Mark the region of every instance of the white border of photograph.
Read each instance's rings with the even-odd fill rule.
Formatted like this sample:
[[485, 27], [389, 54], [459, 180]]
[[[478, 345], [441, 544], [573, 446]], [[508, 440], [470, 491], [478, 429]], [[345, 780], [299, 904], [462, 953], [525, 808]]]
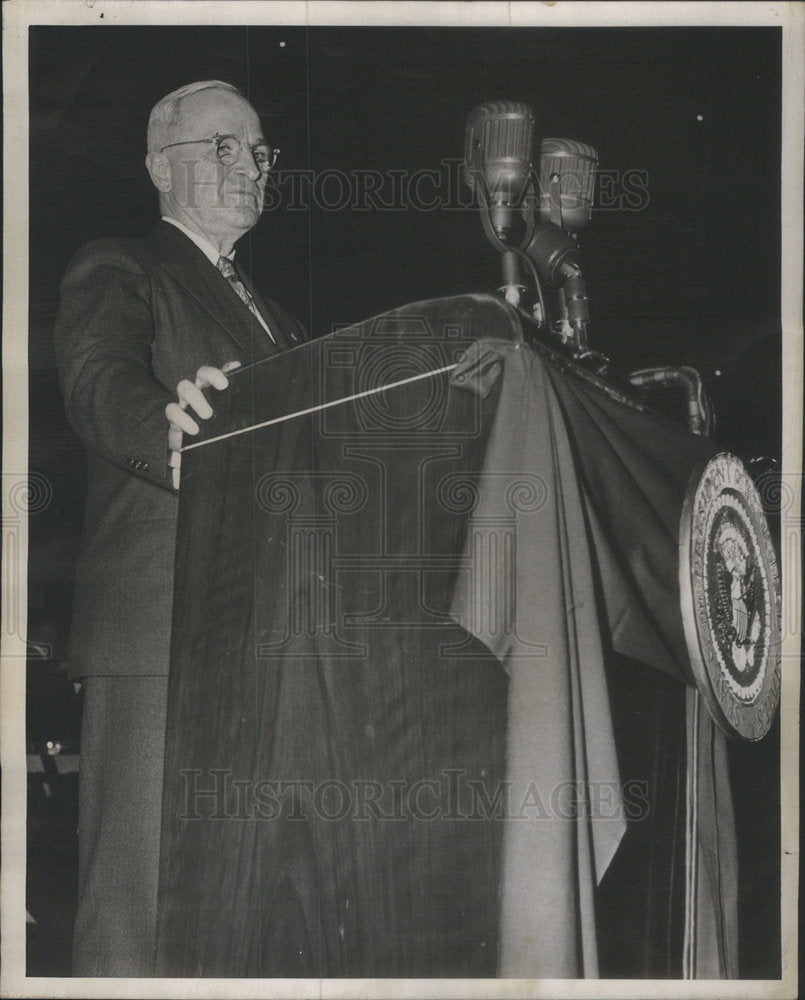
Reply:
[[[3, 615], [17, 615], [22, 626], [15, 635], [3, 628], [0, 682], [0, 749], [2, 753], [2, 882], [0, 886], [0, 929], [2, 933], [1, 995], [9, 997], [238, 997], [327, 998], [434, 997], [681, 998], [784, 998], [797, 996], [797, 890], [799, 874], [799, 632], [801, 599], [802, 301], [803, 80], [805, 76], [805, 6], [796, 3], [570, 3], [278, 2], [219, 0], [6, 0], [2, 3], [4, 119], [3, 481]], [[27, 523], [12, 504], [12, 491], [28, 488], [28, 374], [27, 361], [28, 289], [28, 26], [35, 25], [355, 25], [517, 27], [782, 26], [783, 32], [782, 250], [783, 408], [783, 478], [792, 488], [794, 503], [782, 523], [783, 637], [782, 729], [782, 845], [783, 973], [781, 980], [690, 981], [670, 980], [220, 980], [25, 978], [26, 770], [25, 741], [25, 624], [27, 581]]]

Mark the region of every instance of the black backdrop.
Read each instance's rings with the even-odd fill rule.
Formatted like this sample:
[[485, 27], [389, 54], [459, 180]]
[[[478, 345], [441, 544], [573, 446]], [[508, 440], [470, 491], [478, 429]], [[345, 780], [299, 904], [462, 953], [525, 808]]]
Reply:
[[[258, 282], [305, 321], [315, 336], [411, 300], [497, 287], [500, 268], [456, 175], [467, 112], [484, 99], [524, 100], [536, 110], [543, 134], [579, 139], [599, 149], [601, 177], [592, 223], [581, 239], [597, 345], [626, 369], [659, 363], [687, 363], [701, 368], [721, 415], [717, 440], [743, 455], [780, 455], [780, 252], [781, 30], [774, 28], [620, 28], [572, 29], [103, 27], [33, 27], [30, 34], [30, 463], [52, 483], [52, 503], [30, 520], [29, 638], [50, 647], [49, 659], [33, 659], [29, 671], [29, 736], [33, 748], [47, 738], [75, 739], [76, 712], [62, 674], [75, 553], [83, 506], [83, 452], [62, 415], [50, 338], [60, 277], [72, 252], [94, 236], [146, 234], [156, 218], [156, 203], [143, 163], [149, 107], [165, 93], [195, 79], [220, 78], [240, 86], [264, 118], [266, 134], [282, 149], [278, 178], [280, 200], [250, 236], [255, 257], [266, 262]], [[734, 749], [744, 850], [765, 858], [762, 882], [777, 878], [773, 735], [764, 746]], [[744, 889], [743, 974], [776, 975], [776, 895], [759, 883]], [[310, 189], [299, 175], [307, 171], [319, 180]], [[374, 201], [365, 193], [367, 183], [380, 184]]]

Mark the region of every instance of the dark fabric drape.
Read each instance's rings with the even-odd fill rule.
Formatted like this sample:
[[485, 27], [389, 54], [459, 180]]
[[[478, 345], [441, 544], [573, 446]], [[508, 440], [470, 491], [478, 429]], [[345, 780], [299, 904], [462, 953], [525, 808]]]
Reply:
[[[479, 468], [491, 409], [468, 393], [449, 393], [444, 375], [185, 453], [183, 465], [166, 769], [158, 974], [221, 976], [482, 976], [496, 974], [501, 821], [492, 805], [504, 779], [507, 677], [492, 653], [453, 622], [448, 613], [465, 523], [464, 514], [434, 500], [445, 475]], [[240, 373], [221, 397], [208, 436], [445, 366], [492, 322], [511, 335], [510, 319], [492, 303], [465, 301], [430, 310], [425, 320], [412, 308], [392, 323], [380, 321], [280, 356], [280, 363]]]
[[599, 973], [595, 887], [616, 855], [628, 824], [605, 671], [607, 644], [680, 682], [688, 682], [676, 581], [678, 513], [691, 467], [713, 449], [674, 425], [632, 406], [524, 345], [516, 313], [490, 297], [468, 296], [412, 305], [235, 373], [197, 447], [183, 454], [163, 815], [157, 974], [220, 976], [595, 976]]
[[[600, 971], [594, 893], [622, 842], [629, 808], [622, 791], [633, 784], [634, 773], [621, 773], [612, 721], [612, 685], [607, 686], [602, 635], [618, 651], [684, 683], [691, 683], [680, 610], [678, 541], [682, 504], [693, 469], [717, 451], [711, 443], [625, 400], [568, 364], [503, 340], [488, 339], [474, 345], [454, 380], [483, 394], [494, 360], [502, 374], [499, 400], [486, 452], [480, 502], [469, 518], [469, 545], [510, 499], [498, 470], [537, 470], [543, 495], [540, 503], [522, 505], [517, 518], [517, 559], [512, 572], [512, 616], [503, 626], [468, 626], [494, 651], [510, 674], [507, 774], [520, 801], [534, 788], [544, 802], [567, 782], [575, 783], [576, 809], [548, 823], [536, 812], [505, 830], [501, 916], [501, 974], [505, 976], [598, 976]], [[698, 945], [696, 968], [702, 977], [736, 976], [735, 835], [724, 738], [704, 714], [697, 734], [688, 736], [698, 749], [695, 763], [697, 832], [702, 860], [693, 925]], [[680, 782], [682, 741], [674, 738], [686, 713], [654, 682], [650, 685], [669, 708], [670, 731], [656, 732], [667, 752], [663, 767], [678, 757], [662, 780], [657, 766], [651, 771], [645, 821], [665, 812], [672, 836], [648, 874], [661, 885], [668, 857], [679, 849], [673, 838], [680, 812], [669, 786]], [[454, 615], [465, 623], [481, 589], [485, 563], [468, 550], [471, 582], [454, 594]], [[670, 905], [661, 923], [667, 939], [675, 925], [673, 877], [666, 873]], [[642, 964], [658, 976], [673, 964], [655, 945], [655, 956]], [[641, 770], [646, 747], [627, 766]], [[597, 801], [600, 789], [611, 789], [614, 800]], [[652, 895], [636, 878], [637, 891]]]

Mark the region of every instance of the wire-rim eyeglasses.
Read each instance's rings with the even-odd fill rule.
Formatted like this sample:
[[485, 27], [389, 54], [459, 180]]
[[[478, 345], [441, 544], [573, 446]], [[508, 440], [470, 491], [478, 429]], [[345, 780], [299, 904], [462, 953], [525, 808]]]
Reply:
[[[226, 166], [230, 166], [236, 163], [244, 146], [236, 136], [217, 134], [212, 137], [171, 143], [161, 147], [160, 153], [169, 148], [198, 143], [214, 144], [217, 157], [220, 162]], [[264, 141], [253, 145], [249, 145], [248, 148], [258, 168], [262, 173], [266, 173], [274, 167], [280, 152], [280, 148], [274, 148]]]

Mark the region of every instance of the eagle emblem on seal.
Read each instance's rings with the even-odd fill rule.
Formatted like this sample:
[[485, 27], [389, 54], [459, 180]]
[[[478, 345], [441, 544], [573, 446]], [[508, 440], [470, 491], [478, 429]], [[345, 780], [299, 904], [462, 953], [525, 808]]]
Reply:
[[729, 648], [732, 661], [738, 671], [744, 673], [754, 666], [756, 645], [761, 633], [762, 621], [760, 609], [756, 603], [755, 586], [758, 576], [758, 568], [737, 530], [727, 525], [715, 540], [715, 563], [716, 597], [718, 613], [717, 624], [721, 644]]

